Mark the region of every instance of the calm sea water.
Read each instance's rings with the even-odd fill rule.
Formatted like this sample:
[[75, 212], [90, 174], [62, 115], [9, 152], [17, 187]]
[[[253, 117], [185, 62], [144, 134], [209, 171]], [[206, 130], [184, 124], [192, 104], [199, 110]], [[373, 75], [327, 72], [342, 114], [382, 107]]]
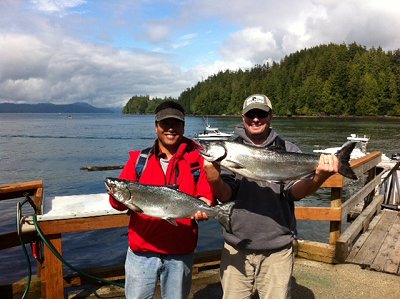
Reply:
[[[125, 116], [117, 114], [73, 114], [69, 117], [64, 114], [0, 114], [0, 185], [42, 179], [44, 182], [45, 196], [84, 194], [105, 192], [103, 182], [105, 176], [118, 176], [119, 171], [88, 172], [80, 170], [80, 166], [93, 165], [115, 165], [124, 164], [128, 158], [128, 150], [144, 148], [152, 145], [155, 135], [153, 116]], [[281, 136], [298, 144], [304, 152], [311, 152], [315, 149], [340, 146], [351, 133], [371, 137], [368, 147], [369, 151], [380, 150], [387, 154], [400, 152], [400, 122], [395, 120], [335, 119], [275, 118], [272, 125]], [[66, 234], [63, 238], [64, 257], [77, 267], [107, 266], [117, 263], [123, 263], [127, 246], [126, 228], [73, 234]], [[0, 285], [27, 276], [27, 265], [20, 247], [0, 251]], [[218, 223], [211, 221], [200, 224], [200, 238], [197, 251], [221, 248], [222, 244], [221, 231]], [[299, 225], [299, 238], [327, 242], [330, 223], [301, 221]], [[21, 198], [0, 203], [1, 214], [0, 233], [15, 231], [16, 204]], [[209, 118], [210, 124], [224, 131], [232, 131], [236, 124], [240, 122], [239, 117]], [[204, 120], [200, 117], [187, 117], [185, 136], [192, 137], [204, 128]], [[324, 191], [300, 201], [300, 205], [329, 206], [329, 193]], [[28, 207], [23, 213], [31, 214]]]

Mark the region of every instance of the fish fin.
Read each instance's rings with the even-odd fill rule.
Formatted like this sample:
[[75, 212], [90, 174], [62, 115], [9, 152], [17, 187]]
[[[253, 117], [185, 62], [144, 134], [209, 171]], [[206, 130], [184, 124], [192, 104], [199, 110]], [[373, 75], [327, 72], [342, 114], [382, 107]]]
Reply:
[[162, 218], [165, 220], [169, 223], [175, 226], [177, 226], [178, 225], [176, 221], [174, 220], [176, 219], [170, 218]]
[[235, 203], [234, 201], [223, 204], [214, 206], [218, 211], [218, 212], [215, 218], [216, 218], [228, 233], [232, 233], [231, 224], [231, 219], [232, 211]]
[[246, 168], [243, 165], [237, 162], [230, 160], [225, 160], [226, 167], [227, 166], [231, 168], [237, 169], [241, 169]]
[[349, 162], [351, 153], [353, 150], [356, 144], [356, 142], [355, 142], [350, 141], [345, 143], [339, 151], [335, 154], [337, 157], [339, 161], [339, 168], [338, 172], [342, 175], [346, 177], [354, 180], [358, 179], [356, 175], [352, 169]]

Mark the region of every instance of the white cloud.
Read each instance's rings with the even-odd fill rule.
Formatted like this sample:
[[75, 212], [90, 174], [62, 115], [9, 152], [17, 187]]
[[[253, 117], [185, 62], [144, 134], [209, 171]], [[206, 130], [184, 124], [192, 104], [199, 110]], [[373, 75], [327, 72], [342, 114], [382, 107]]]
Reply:
[[247, 61], [253, 64], [262, 64], [278, 58], [280, 53], [274, 36], [272, 32], [265, 32], [261, 27], [256, 27], [254, 28], [247, 28], [241, 31], [235, 32], [224, 45], [221, 50], [222, 56], [226, 61]]
[[[136, 94], [159, 96], [169, 95], [176, 96], [193, 82], [193, 78], [183, 73], [176, 67], [168, 63], [168, 61], [163, 55], [138, 51], [125, 51], [104, 47], [103, 48], [71, 39], [65, 39], [58, 47], [50, 48], [41, 41], [30, 36], [2, 37], [0, 46], [1, 50], [0, 65], [5, 66], [2, 70], [0, 88], [0, 102], [13, 100], [21, 102], [45, 102], [50, 101], [56, 103], [82, 101], [86, 101], [98, 106], [112, 106], [125, 104], [127, 99]], [[25, 50], [15, 51], [15, 44], [24, 44], [35, 45], [38, 53], [32, 52], [27, 55]], [[18, 64], [18, 68], [11, 67]]]
[[62, 12], [69, 8], [72, 8], [83, 4], [87, 2], [84, 0], [31, 0], [32, 3], [38, 10], [51, 13], [58, 12]]
[[47, 70], [46, 63], [50, 56], [49, 47], [45, 44], [31, 36], [27, 35], [8, 35], [0, 35], [0, 59], [1, 63], [0, 74], [0, 81], [7, 80], [28, 79], [34, 77], [39, 77], [44, 76]]
[[83, 101], [99, 106], [123, 104], [132, 96], [138, 94], [162, 97], [175, 96], [210, 75], [228, 69], [234, 70], [250, 68], [256, 64], [280, 60], [284, 56], [301, 49], [325, 43], [357, 43], [367, 47], [380, 46], [385, 50], [399, 49], [400, 42], [400, 2], [393, 0], [350, 0], [346, 1], [326, 0], [253, 0], [241, 1], [221, 0], [165, 1], [161, 0], [143, 1], [119, 0], [110, 1], [74, 0], [38, 0], [26, 1], [4, 0], [0, 2], [0, 101], [40, 102], [49, 101], [57, 103]]

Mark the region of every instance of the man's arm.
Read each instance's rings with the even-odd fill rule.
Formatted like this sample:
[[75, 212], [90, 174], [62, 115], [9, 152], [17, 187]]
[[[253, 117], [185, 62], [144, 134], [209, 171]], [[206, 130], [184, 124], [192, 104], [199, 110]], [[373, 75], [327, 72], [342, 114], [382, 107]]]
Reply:
[[327, 179], [332, 175], [338, 172], [338, 165], [339, 163], [337, 157], [334, 155], [326, 155], [322, 154], [320, 157], [318, 166], [313, 177], [300, 180], [295, 183], [290, 190], [291, 194], [295, 200], [299, 200], [307, 196], [316, 192], [319, 188], [325, 181]]
[[204, 160], [204, 169], [207, 175], [208, 181], [210, 185], [215, 198], [222, 202], [226, 202], [231, 200], [232, 194], [232, 190], [230, 186], [225, 182], [222, 179], [220, 173], [221, 171], [219, 163], [214, 162], [214, 163]]

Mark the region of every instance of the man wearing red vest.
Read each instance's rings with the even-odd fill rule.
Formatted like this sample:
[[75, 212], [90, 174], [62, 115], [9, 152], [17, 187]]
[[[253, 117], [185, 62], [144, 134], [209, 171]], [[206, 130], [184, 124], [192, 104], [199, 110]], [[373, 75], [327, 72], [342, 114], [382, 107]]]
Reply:
[[[154, 297], [158, 279], [160, 279], [161, 293], [162, 297], [174, 299], [187, 298], [190, 292], [192, 275], [193, 253], [197, 245], [198, 233], [198, 227], [195, 219], [200, 220], [207, 219], [207, 215], [198, 212], [193, 218], [177, 219], [177, 227], [165, 220], [151, 217], [137, 212], [131, 212], [128, 233], [129, 245], [125, 265], [125, 294], [128, 299], [141, 299]], [[203, 169], [203, 158], [197, 150], [196, 144], [191, 140], [183, 136], [184, 132], [185, 116], [183, 107], [174, 101], [164, 101], [155, 109], [155, 130], [157, 137], [147, 157], [143, 170], [137, 175], [136, 167], [141, 151], [133, 151], [129, 153], [130, 157], [120, 174], [120, 178], [153, 185], [175, 185], [183, 192], [198, 198], [212, 205], [214, 201], [207, 177]], [[110, 203], [116, 210], [126, 210], [127, 208], [110, 196]], [[193, 175], [193, 165], [197, 165], [199, 172], [198, 178]]]

